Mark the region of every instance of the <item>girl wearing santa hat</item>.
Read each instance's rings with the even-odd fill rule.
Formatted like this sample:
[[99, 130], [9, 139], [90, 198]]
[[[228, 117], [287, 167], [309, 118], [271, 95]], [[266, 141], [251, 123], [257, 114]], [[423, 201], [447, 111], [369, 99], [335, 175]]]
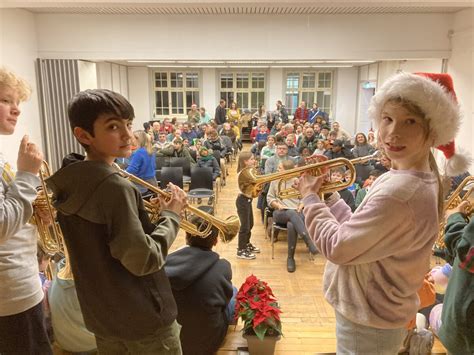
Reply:
[[[454, 149], [453, 141], [460, 124], [460, 112], [454, 93], [451, 77], [446, 74], [420, 74], [399, 73], [385, 82], [372, 99], [368, 112], [377, 129], [377, 141], [393, 164], [391, 170], [377, 179], [365, 199], [353, 214], [337, 193], [327, 196], [326, 201], [321, 201], [318, 194], [325, 178], [303, 175], [296, 184], [303, 198], [306, 227], [321, 253], [328, 259], [324, 276], [324, 291], [327, 301], [335, 308], [336, 316], [337, 354], [396, 354], [405, 336], [405, 326], [416, 313], [419, 303], [417, 292], [429, 267], [432, 246], [437, 237], [439, 223], [443, 210], [443, 196], [437, 165], [430, 148], [448, 144]], [[452, 153], [447, 171], [463, 170], [466, 160], [461, 156]]]

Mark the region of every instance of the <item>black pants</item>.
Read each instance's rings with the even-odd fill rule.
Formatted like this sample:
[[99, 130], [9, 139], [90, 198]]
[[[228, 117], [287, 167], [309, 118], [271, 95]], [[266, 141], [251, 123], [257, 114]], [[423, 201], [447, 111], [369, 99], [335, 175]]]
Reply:
[[247, 245], [250, 241], [251, 235], [251, 231], [254, 225], [252, 205], [252, 199], [245, 196], [239, 193], [236, 202], [237, 211], [241, 224], [238, 237], [238, 250], [245, 249]]
[[42, 301], [39, 304], [21, 313], [8, 316], [4, 316], [0, 317], [0, 355], [48, 355], [52, 354], [51, 346], [46, 331], [44, 324], [44, 318], [42, 306]]

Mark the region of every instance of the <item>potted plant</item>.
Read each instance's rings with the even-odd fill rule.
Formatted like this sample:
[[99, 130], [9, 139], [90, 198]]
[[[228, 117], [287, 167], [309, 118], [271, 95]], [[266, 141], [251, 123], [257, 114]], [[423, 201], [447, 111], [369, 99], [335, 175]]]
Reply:
[[266, 282], [259, 280], [255, 275], [249, 275], [241, 287], [237, 294], [236, 298], [235, 319], [241, 318], [244, 323], [243, 332], [244, 336], [247, 340], [250, 354], [254, 355], [267, 354], [273, 354], [275, 349], [275, 343], [280, 339], [282, 332], [281, 333], [280, 309], [277, 301], [271, 289]]

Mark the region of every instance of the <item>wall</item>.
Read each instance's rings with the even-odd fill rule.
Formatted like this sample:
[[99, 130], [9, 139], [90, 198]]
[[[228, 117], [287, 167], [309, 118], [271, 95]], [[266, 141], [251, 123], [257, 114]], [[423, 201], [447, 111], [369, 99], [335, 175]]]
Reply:
[[336, 72], [336, 76], [333, 106], [334, 107], [332, 120], [337, 120], [345, 130], [351, 133], [356, 133], [356, 117], [357, 99], [358, 77], [358, 68], [354, 67], [355, 68], [338, 68]]
[[[403, 58], [441, 58], [449, 56], [450, 44], [447, 34], [451, 24], [451, 16], [447, 14], [327, 15], [307, 15], [271, 16], [261, 15], [243, 16], [223, 15], [217, 16], [195, 15], [170, 16], [158, 15], [85, 15], [59, 14], [37, 14], [40, 56], [47, 58], [69, 58], [102, 60], [133, 59], [253, 59], [366, 59], [383, 60]], [[199, 49], [190, 48], [188, 39], [204, 38], [199, 43]], [[234, 23], [238, 18], [238, 30], [228, 30], [228, 23]], [[317, 38], [317, 46], [309, 45], [311, 38]], [[230, 39], [235, 46], [233, 51], [227, 48]], [[291, 24], [291, 32], [288, 26], [282, 24]]]
[[96, 63], [83, 61], [78, 61], [79, 81], [80, 90], [82, 91], [88, 89], [97, 89], [97, 72]]
[[35, 19], [32, 13], [22, 10], [10, 10], [0, 9], [0, 65], [12, 70], [27, 81], [33, 89], [33, 93], [29, 101], [21, 104], [20, 108], [22, 112], [13, 135], [0, 137], [0, 150], [8, 161], [16, 168], [16, 164], [18, 148], [21, 139], [23, 135], [28, 134], [31, 141], [43, 147], [39, 114], [38, 98], [38, 94], [36, 86], [35, 61], [37, 57], [37, 41], [35, 23]]
[[128, 83], [128, 67], [123, 65], [119, 65], [114, 63], [104, 62], [96, 62], [97, 70], [97, 87], [99, 88], [112, 90], [121, 94], [128, 98], [129, 95], [128, 90], [129, 90]]
[[[454, 19], [452, 39], [452, 53], [448, 61], [448, 72], [453, 79], [458, 101], [461, 107], [463, 114], [463, 120], [459, 134], [456, 140], [457, 145], [468, 151], [474, 158], [474, 109], [473, 105], [474, 99], [474, 39], [473, 35], [474, 29], [474, 9], [468, 9], [455, 14]], [[471, 164], [470, 171], [474, 175], [474, 164]]]
[[128, 67], [128, 77], [129, 99], [130, 102], [134, 108], [135, 112], [135, 118], [133, 126], [134, 130], [142, 129], [142, 124], [145, 122], [153, 119], [152, 114], [152, 107], [151, 103], [153, 99], [152, 96], [152, 85], [150, 81], [151, 79], [148, 68], [144, 67]]

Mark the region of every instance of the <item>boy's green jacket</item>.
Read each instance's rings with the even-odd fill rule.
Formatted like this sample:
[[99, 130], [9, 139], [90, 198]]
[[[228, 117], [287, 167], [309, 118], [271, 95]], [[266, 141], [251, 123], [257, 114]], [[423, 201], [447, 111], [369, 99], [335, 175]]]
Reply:
[[84, 157], [76, 154], [71, 154], [64, 159], [62, 168], [46, 181], [53, 192], [54, 205], [58, 212], [57, 218], [63, 233], [86, 326], [92, 332], [103, 337], [130, 340], [139, 340], [155, 332], [158, 328], [170, 325], [176, 319], [177, 311], [168, 280], [163, 268], [169, 248], [175, 239], [179, 229], [179, 216], [169, 211], [163, 211], [160, 220], [154, 225], [150, 222], [138, 190], [112, 167], [105, 163], [94, 161], [83, 161]]

